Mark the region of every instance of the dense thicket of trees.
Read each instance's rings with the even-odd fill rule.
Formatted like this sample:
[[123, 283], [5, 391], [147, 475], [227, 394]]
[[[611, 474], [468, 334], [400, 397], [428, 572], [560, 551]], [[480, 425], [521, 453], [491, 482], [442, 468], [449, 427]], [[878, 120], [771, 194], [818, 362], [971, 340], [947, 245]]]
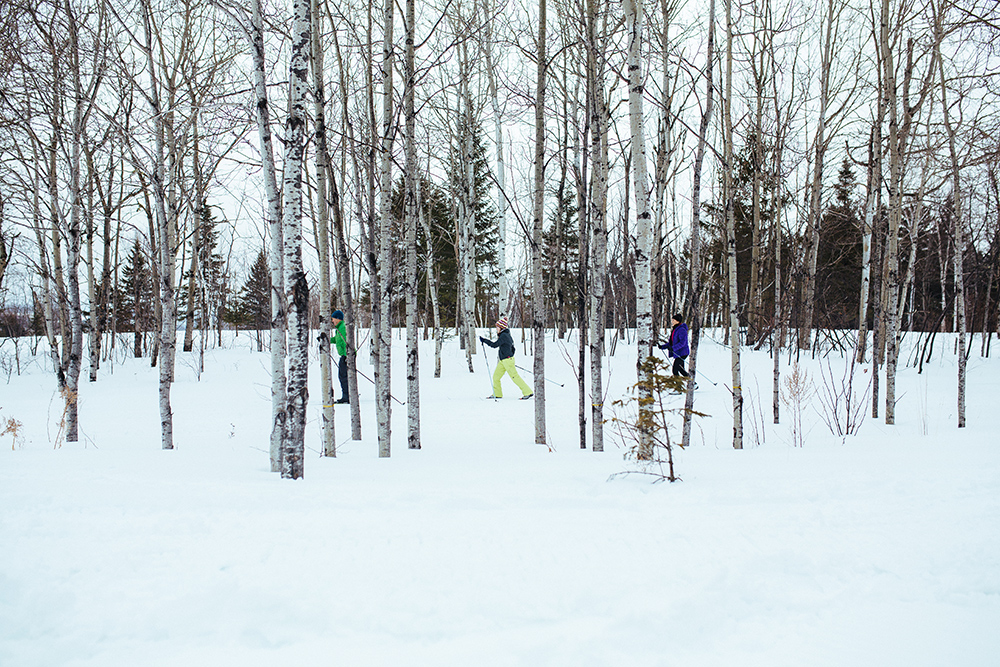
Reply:
[[[273, 348], [275, 442], [286, 436], [288, 410], [302, 420], [304, 332], [327, 316], [328, 307], [349, 304], [350, 358], [356, 353], [355, 326], [368, 327], [378, 377], [382, 452], [389, 454], [388, 343], [391, 326], [458, 335], [472, 365], [476, 326], [489, 326], [501, 312], [540, 340], [547, 331], [580, 344], [581, 445], [586, 445], [587, 400], [591, 403], [592, 447], [602, 448], [602, 369], [605, 329], [625, 331], [650, 318], [654, 338], [675, 311], [694, 314], [693, 333], [702, 325], [723, 327], [736, 361], [740, 345], [852, 348], [886, 377], [886, 419], [892, 423], [897, 344], [903, 331], [982, 333], [982, 355], [1000, 324], [1000, 189], [995, 168], [1000, 115], [995, 60], [1000, 11], [993, 2], [828, 0], [820, 7], [795, 0], [702, 6], [560, 0], [523, 5], [469, 0], [379, 7], [332, 0], [266, 6], [148, 0], [8, 0], [0, 24], [0, 336], [31, 334], [47, 338], [54, 370], [72, 416], [83, 366], [95, 382], [101, 362], [118, 352], [147, 357], [160, 366], [164, 448], [170, 445], [169, 389], [177, 330], [184, 329], [183, 350], [220, 344], [222, 327], [254, 330], [257, 346]], [[714, 45], [715, 26], [753, 26]], [[535, 416], [540, 439], [544, 431], [544, 405]], [[273, 156], [272, 132], [288, 153]], [[293, 11], [303, 31], [288, 36]]]

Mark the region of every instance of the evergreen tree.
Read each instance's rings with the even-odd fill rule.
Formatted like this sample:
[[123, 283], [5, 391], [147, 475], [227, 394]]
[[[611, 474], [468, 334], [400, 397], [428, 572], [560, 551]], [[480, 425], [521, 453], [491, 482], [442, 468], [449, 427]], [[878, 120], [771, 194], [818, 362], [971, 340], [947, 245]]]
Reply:
[[119, 289], [117, 310], [118, 314], [117, 323], [119, 332], [130, 331], [134, 334], [133, 352], [135, 357], [141, 357], [143, 353], [143, 334], [154, 326], [153, 315], [154, 311], [152, 275], [146, 255], [137, 238], [133, 244], [125, 264]]
[[[197, 320], [195, 327], [206, 328], [223, 320], [224, 310], [229, 293], [228, 276], [225, 271], [225, 261], [218, 251], [219, 234], [216, 221], [207, 202], [200, 209], [201, 218], [196, 246], [198, 250], [197, 275], [192, 276], [190, 271], [185, 272], [186, 281], [194, 280], [196, 284], [195, 315]], [[198, 287], [204, 291], [198, 292]]]
[[[748, 137], [743, 150], [736, 154], [733, 177], [734, 199], [733, 204], [736, 240], [737, 288], [740, 297], [740, 321], [746, 325], [745, 319], [751, 273], [753, 226], [753, 180], [755, 165], [753, 137]], [[707, 232], [703, 250], [710, 272], [716, 273], [709, 280], [702, 298], [703, 311], [708, 314], [719, 311], [726, 299], [724, 294], [726, 253], [724, 211], [721, 201], [704, 204], [711, 215], [703, 227]], [[761, 189], [761, 224], [764, 231], [763, 238], [767, 242], [776, 212], [775, 204], [770, 197], [777, 176], [768, 170], [773, 161], [770, 156], [773, 147], [765, 141], [763, 147], [763, 174]], [[774, 273], [773, 259], [766, 259], [763, 268], [760, 310], [770, 318], [774, 305], [773, 277]], [[789, 275], [787, 263], [792, 256], [788, 238], [783, 234], [782, 263], [782, 275]], [[783, 187], [778, 190], [783, 193], [779, 205], [784, 208], [792, 200]], [[773, 253], [765, 250], [764, 257], [771, 258]], [[723, 191], [720, 174], [719, 193]]]
[[239, 328], [248, 328], [256, 330], [270, 329], [270, 296], [271, 284], [268, 261], [265, 252], [260, 250], [240, 291], [232, 306], [225, 308], [223, 317], [224, 321]]
[[[578, 231], [578, 213], [576, 192], [565, 194], [554, 213], [548, 228], [543, 234], [543, 279], [546, 286], [546, 297], [548, 301], [548, 311], [554, 314], [559, 312], [564, 321], [577, 309], [577, 289], [579, 252]], [[559, 288], [554, 287], [558, 276]]]
[[816, 327], [838, 329], [858, 327], [858, 318], [862, 254], [862, 239], [861, 222], [854, 199], [856, 187], [856, 177], [849, 160], [845, 158], [838, 173], [838, 179], [834, 187], [834, 201], [823, 214], [820, 229], [820, 240], [818, 249], [815, 304]]

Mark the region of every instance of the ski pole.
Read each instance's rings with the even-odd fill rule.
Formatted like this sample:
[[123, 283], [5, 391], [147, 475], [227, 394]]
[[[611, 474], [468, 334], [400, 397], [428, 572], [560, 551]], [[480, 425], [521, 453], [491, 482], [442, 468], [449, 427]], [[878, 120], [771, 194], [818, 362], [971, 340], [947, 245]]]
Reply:
[[[713, 381], [702, 373], [702, 371], [698, 370], [695, 375], [702, 378], [710, 383], [714, 386], [717, 386], [717, 383]], [[664, 355], [666, 358], [666, 354], [664, 351]], [[662, 348], [660, 352], [663, 352]]]
[[[564, 384], [561, 384], [555, 381], [543, 376], [543, 379], [556, 385], [564, 388]], [[527, 369], [520, 366], [515, 367], [529, 374], [533, 375], [533, 372]]]
[[492, 383], [492, 374], [488, 360], [488, 355], [485, 349], [485, 345], [480, 345], [481, 350], [482, 350], [487, 368], [488, 374], [488, 380], [490, 383], [491, 395], [495, 401], [496, 399], [496, 393]]
[[[365, 374], [359, 370], [355, 369], [357, 373], [374, 385], [375, 385], [375, 382]], [[401, 405], [405, 405], [405, 401], [404, 403], [390, 393], [390, 397], [394, 400]]]

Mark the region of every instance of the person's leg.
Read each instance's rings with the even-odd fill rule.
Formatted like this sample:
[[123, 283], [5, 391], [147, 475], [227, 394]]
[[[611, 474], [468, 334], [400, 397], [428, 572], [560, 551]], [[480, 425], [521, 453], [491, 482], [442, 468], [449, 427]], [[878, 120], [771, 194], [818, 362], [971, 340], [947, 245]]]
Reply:
[[686, 357], [675, 357], [672, 371], [674, 376], [690, 377], [684, 366], [686, 358]]
[[514, 358], [508, 358], [501, 362], [505, 367], [507, 373], [512, 379], [518, 388], [522, 391], [522, 395], [525, 396], [531, 395], [533, 391], [518, 374]]
[[502, 362], [498, 362], [493, 374], [493, 396], [497, 398], [502, 398], [501, 378], [502, 378], [505, 372], [505, 368]]
[[345, 402], [350, 400], [348, 384], [348, 373], [346, 355], [339, 357], [338, 372], [341, 389], [341, 397]]

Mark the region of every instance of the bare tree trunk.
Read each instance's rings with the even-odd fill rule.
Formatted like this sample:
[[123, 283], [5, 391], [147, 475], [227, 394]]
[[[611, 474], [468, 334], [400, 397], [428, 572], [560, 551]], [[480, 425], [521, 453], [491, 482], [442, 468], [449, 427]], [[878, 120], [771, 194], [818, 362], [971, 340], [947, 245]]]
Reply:
[[[96, 382], [100, 365], [100, 346], [102, 333], [99, 320], [100, 308], [96, 286], [96, 275], [94, 259], [94, 238], [95, 234], [94, 215], [95, 208], [93, 200], [94, 181], [97, 177], [93, 164], [91, 151], [84, 149], [86, 159], [88, 180], [87, 188], [88, 198], [88, 205], [85, 213], [87, 241], [87, 276], [90, 332], [89, 339], [89, 382]], [[109, 246], [110, 240], [105, 237], [105, 247]]]
[[168, 218], [165, 186], [164, 119], [160, 104], [159, 78], [153, 57], [152, 10], [148, 0], [142, 0], [143, 19], [146, 42], [143, 46], [147, 60], [150, 79], [149, 99], [152, 109], [155, 131], [155, 159], [152, 177], [155, 210], [158, 275], [160, 289], [159, 300], [161, 311], [159, 343], [159, 399], [161, 423], [161, 444], [163, 449], [173, 449], [173, 425], [170, 398], [176, 343], [176, 307], [174, 293], [174, 256], [173, 211]]
[[469, 372], [474, 373], [473, 359], [477, 350], [476, 320], [475, 316], [477, 271], [475, 259], [476, 238], [475, 233], [476, 222], [475, 213], [475, 162], [473, 144], [473, 114], [470, 81], [471, 62], [467, 52], [467, 44], [461, 44], [460, 49], [461, 67], [465, 73], [461, 75], [460, 98], [459, 104], [464, 107], [460, 136], [462, 158], [460, 164], [462, 190], [460, 194], [460, 221], [463, 237], [462, 273], [459, 277], [463, 296], [462, 301], [462, 329]]
[[690, 249], [690, 310], [689, 317], [691, 338], [690, 342], [689, 371], [692, 381], [688, 384], [683, 418], [682, 437], [682, 447], [688, 447], [691, 443], [691, 431], [693, 416], [694, 396], [701, 323], [701, 243], [700, 236], [701, 182], [703, 163], [707, 143], [706, 139], [714, 106], [714, 84], [713, 73], [715, 58], [715, 0], [710, 0], [708, 15], [708, 32], [705, 74], [707, 101], [706, 99], [699, 127], [697, 145], [693, 167], [692, 190], [692, 207]]
[[392, 0], [386, 0], [384, 6], [384, 26], [382, 67], [383, 87], [383, 128], [379, 151], [381, 159], [380, 188], [379, 271], [380, 292], [379, 319], [376, 338], [372, 343], [378, 347], [378, 365], [376, 369], [376, 407], [378, 427], [379, 457], [389, 457], [391, 453], [391, 305], [391, 219], [393, 119], [393, 84], [394, 56], [393, 33], [394, 5]]
[[732, 0], [726, 0], [727, 43], [724, 112], [724, 169], [723, 174], [726, 223], [730, 339], [731, 353], [733, 413], [733, 449], [743, 449], [742, 396], [740, 357], [741, 339], [739, 321], [739, 302], [737, 286], [736, 240], [735, 235], [733, 169], [732, 90]]
[[314, 87], [314, 112], [316, 140], [316, 165], [317, 199], [316, 241], [319, 263], [320, 354], [321, 414], [322, 427], [321, 431], [322, 451], [324, 456], [336, 457], [334, 392], [332, 383], [330, 342], [332, 305], [330, 301], [331, 291], [328, 186], [333, 177], [326, 132], [325, 111], [324, 50], [321, 41], [322, 16], [319, 11], [317, 0], [311, 0], [312, 28], [311, 44], [312, 48], [312, 67]]
[[593, 83], [589, 69], [586, 75], [586, 91], [584, 99], [583, 120], [583, 131], [579, 132], [578, 112], [580, 107], [577, 96], [574, 96], [574, 169], [576, 178], [578, 218], [579, 222], [578, 237], [577, 300], [578, 357], [577, 362], [578, 412], [579, 439], [580, 448], [585, 450], [587, 445], [586, 356], [588, 340], [587, 299], [589, 290], [587, 281], [589, 261], [589, 210], [587, 197], [589, 152], [585, 146], [590, 130], [590, 119], [589, 106], [592, 95], [591, 90]]
[[[639, 424], [651, 424], [652, 414], [648, 407], [652, 395], [649, 388], [653, 373], [647, 362], [652, 353], [651, 237], [651, 218], [647, 177], [647, 167], [643, 115], [643, 87], [640, 57], [643, 23], [642, 0], [623, 0], [623, 5], [627, 24], [628, 38], [629, 107], [630, 111], [631, 149], [637, 221], [635, 255], [636, 277], [637, 376], [639, 387]], [[652, 433], [640, 426], [638, 457], [643, 460], [652, 460]]]
[[877, 145], [875, 136], [881, 137], [880, 129], [883, 121], [885, 109], [882, 103], [882, 96], [879, 94], [879, 115], [870, 135], [867, 168], [867, 181], [866, 196], [863, 213], [863, 236], [861, 289], [860, 291], [859, 326], [856, 358], [858, 363], [864, 363], [867, 342], [868, 326], [867, 322], [871, 281], [872, 242], [875, 195], [875, 189], [880, 187], [881, 157], [880, 141]]
[[272, 424], [269, 455], [272, 472], [279, 472], [281, 468], [281, 454], [287, 431], [285, 356], [286, 344], [286, 309], [284, 299], [283, 240], [281, 208], [274, 161], [266, 81], [261, 0], [252, 0], [251, 31], [249, 36], [252, 48], [253, 64], [254, 107], [257, 126], [266, 200], [265, 217], [270, 238], [269, 266], [271, 282], [271, 332], [270, 339]]
[[589, 105], [591, 137], [591, 153], [592, 169], [590, 202], [588, 215], [591, 234], [590, 251], [591, 278], [590, 343], [592, 451], [603, 451], [603, 396], [602, 368], [605, 336], [605, 289], [607, 254], [607, 228], [606, 217], [608, 177], [607, 146], [607, 112], [605, 104], [603, 52], [598, 50], [603, 44], [603, 40], [598, 40], [598, 12], [600, 4], [597, 0], [587, 0], [587, 66], [591, 83]]
[[[332, 173], [330, 178], [334, 227], [334, 238], [336, 245], [338, 282], [340, 290], [340, 298], [344, 306], [347, 341], [348, 390], [350, 395], [352, 439], [358, 442], [362, 436], [357, 373], [356, 316], [353, 295], [352, 277], [343, 214], [343, 208], [336, 179]], [[365, 238], [362, 210], [362, 181], [360, 175], [353, 124], [348, 113], [348, 96], [344, 65], [336, 31], [332, 31], [340, 73], [341, 95], [344, 121], [347, 127], [348, 141], [350, 146], [358, 201], [360, 236]], [[371, 280], [372, 285], [376, 285], [377, 280]]]
[[311, 33], [310, 24], [309, 0], [293, 0], [292, 46], [289, 68], [289, 111], [285, 126], [285, 150], [283, 188], [282, 224], [284, 236], [284, 272], [289, 334], [287, 401], [288, 434], [283, 446], [281, 472], [282, 478], [299, 479], [304, 473], [304, 442], [308, 396], [308, 351], [309, 323], [308, 319], [309, 289], [303, 265], [302, 248], [302, 216], [304, 147], [306, 118], [305, 100], [308, 89], [309, 51]]
[[441, 378], [441, 362], [442, 334], [439, 299], [438, 295], [437, 278], [435, 267], [433, 240], [430, 227], [427, 221], [422, 204], [422, 197], [420, 193], [420, 183], [418, 178], [417, 186], [418, 190], [418, 218], [426, 236], [428, 245], [426, 261], [426, 269], [427, 281], [433, 313], [435, 349], [435, 365], [434, 378]]
[[494, 46], [492, 27], [493, 7], [488, 0], [484, 4], [484, 12], [487, 17], [485, 24], [485, 40], [484, 47], [489, 90], [495, 125], [495, 138], [497, 193], [499, 244], [497, 251], [498, 261], [498, 313], [507, 315], [509, 307], [509, 291], [506, 262], [506, 222], [508, 203], [505, 188], [505, 160], [503, 148], [502, 119], [499, 101], [493, 52]]
[[532, 271], [532, 321], [534, 357], [533, 363], [535, 412], [535, 444], [546, 444], [545, 390], [544, 380], [545, 366], [545, 305], [542, 266], [542, 237], [544, 217], [544, 190], [545, 162], [544, 141], [545, 135], [544, 112], [547, 68], [546, 41], [546, 0], [539, 0], [537, 55], [537, 71], [535, 105], [534, 186], [533, 197], [533, 224], [531, 245]]
[[420, 449], [419, 336], [417, 317], [418, 278], [417, 273], [417, 227], [418, 221], [416, 131], [416, 112], [414, 103], [415, 83], [415, 0], [406, 0], [406, 14], [404, 107], [405, 125], [404, 225], [406, 240], [406, 311], [407, 345], [406, 363], [407, 371], [407, 397], [408, 449]]
[[806, 269], [803, 283], [803, 319], [798, 338], [799, 348], [805, 350], [810, 348], [815, 306], [815, 288], [822, 208], [823, 171], [825, 160], [825, 155], [829, 140], [826, 135], [827, 123], [827, 111], [830, 95], [830, 72], [832, 64], [833, 36], [839, 13], [834, 11], [834, 0], [828, 0], [824, 20], [825, 35], [821, 63], [819, 113], [817, 128], [814, 138], [813, 152], [814, 156], [812, 182], [810, 186], [810, 202], [806, 242]]
[[952, 182], [952, 192], [955, 246], [954, 259], [954, 271], [958, 350], [957, 427], [963, 429], [966, 425], [966, 313], [964, 275], [964, 249], [965, 245], [964, 226], [961, 205], [961, 191], [960, 168], [956, 143], [956, 131], [951, 118], [947, 95], [947, 80], [945, 76], [944, 64], [940, 51], [940, 46], [943, 36], [944, 6], [935, 9], [936, 29], [935, 51], [940, 79], [942, 114], [948, 139]]

